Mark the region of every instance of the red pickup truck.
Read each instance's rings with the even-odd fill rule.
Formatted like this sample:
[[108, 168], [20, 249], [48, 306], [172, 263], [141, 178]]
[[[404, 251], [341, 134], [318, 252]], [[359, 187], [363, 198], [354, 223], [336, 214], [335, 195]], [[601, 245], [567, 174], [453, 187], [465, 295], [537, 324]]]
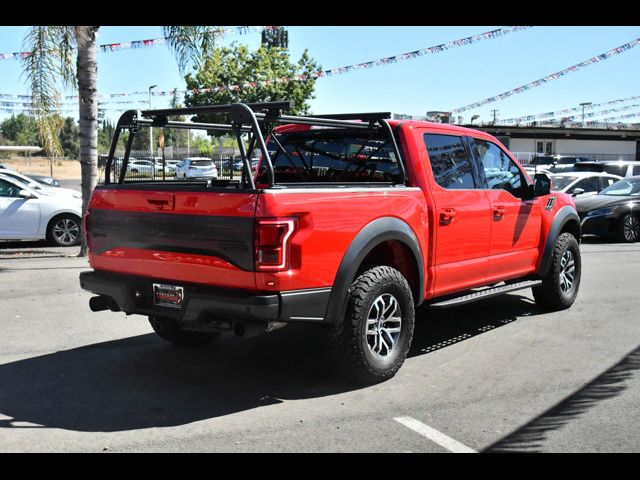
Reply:
[[[539, 173], [533, 182], [510, 152], [495, 138], [483, 132], [447, 124], [389, 120], [389, 113], [294, 116], [285, 114], [289, 101], [127, 112], [119, 119], [103, 182], [94, 190], [84, 222], [91, 271], [80, 273], [80, 287], [98, 295], [89, 300], [92, 311], [109, 310], [148, 316], [153, 329], [164, 339], [183, 346], [207, 343], [226, 330], [243, 336], [274, 329], [295, 321], [324, 324], [330, 360], [345, 374], [358, 381], [372, 383], [391, 378], [402, 365], [412, 342], [416, 307], [422, 304], [443, 308], [530, 287], [537, 303], [550, 310], [568, 309], [576, 298], [580, 281], [580, 222], [570, 195], [551, 191], [549, 178]], [[244, 164], [241, 178], [230, 170], [229, 178], [205, 178], [181, 181], [168, 178], [132, 179], [126, 168], [134, 133], [148, 126], [197, 129], [235, 134]], [[170, 120], [175, 115], [228, 118], [228, 123], [184, 122]], [[127, 148], [120, 164], [113, 161], [119, 134], [129, 130]], [[261, 151], [258, 166], [251, 165], [254, 149]]]

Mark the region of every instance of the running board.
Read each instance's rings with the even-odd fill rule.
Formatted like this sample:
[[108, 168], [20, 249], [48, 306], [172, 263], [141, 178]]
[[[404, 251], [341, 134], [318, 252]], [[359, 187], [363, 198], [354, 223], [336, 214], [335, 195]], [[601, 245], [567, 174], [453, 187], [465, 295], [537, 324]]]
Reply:
[[529, 280], [516, 283], [491, 288], [444, 300], [430, 305], [432, 307], [444, 308], [461, 305], [475, 301], [484, 299], [496, 296], [515, 291], [537, 286], [542, 284], [542, 280]]

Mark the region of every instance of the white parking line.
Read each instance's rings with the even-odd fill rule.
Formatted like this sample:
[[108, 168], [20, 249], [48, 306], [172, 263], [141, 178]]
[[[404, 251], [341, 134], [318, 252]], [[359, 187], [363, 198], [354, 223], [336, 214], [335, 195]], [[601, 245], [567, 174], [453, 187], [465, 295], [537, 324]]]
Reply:
[[454, 453], [477, 453], [476, 451], [453, 439], [433, 428], [411, 417], [405, 416], [394, 418], [394, 420], [425, 437], [429, 439], [448, 450]]

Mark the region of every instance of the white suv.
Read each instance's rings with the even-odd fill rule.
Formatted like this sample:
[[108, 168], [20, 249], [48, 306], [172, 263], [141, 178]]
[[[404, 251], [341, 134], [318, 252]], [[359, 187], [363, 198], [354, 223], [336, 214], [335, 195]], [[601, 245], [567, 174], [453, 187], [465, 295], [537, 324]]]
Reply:
[[176, 179], [180, 179], [184, 180], [188, 179], [205, 178], [217, 178], [218, 174], [217, 167], [212, 159], [205, 157], [190, 157], [184, 159], [176, 168]]

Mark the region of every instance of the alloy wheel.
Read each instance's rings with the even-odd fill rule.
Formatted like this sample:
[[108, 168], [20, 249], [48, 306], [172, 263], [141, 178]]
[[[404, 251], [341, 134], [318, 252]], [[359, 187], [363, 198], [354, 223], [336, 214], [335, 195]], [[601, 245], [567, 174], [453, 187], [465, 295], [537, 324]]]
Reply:
[[64, 218], [56, 222], [52, 230], [52, 234], [55, 240], [59, 245], [68, 246], [73, 245], [76, 241], [80, 233], [80, 227], [78, 222], [72, 219]]
[[637, 241], [640, 236], [640, 222], [637, 218], [632, 215], [628, 215], [624, 220], [623, 229], [623, 234], [626, 240], [630, 242]]
[[560, 262], [561, 271], [559, 275], [560, 287], [563, 293], [567, 293], [573, 288], [575, 280], [575, 261], [572, 252], [568, 249], [563, 255]]
[[380, 357], [386, 357], [392, 353], [398, 341], [400, 335], [402, 323], [400, 306], [398, 301], [393, 295], [386, 293], [378, 297], [373, 303], [367, 315], [366, 336], [367, 345], [372, 353]]

